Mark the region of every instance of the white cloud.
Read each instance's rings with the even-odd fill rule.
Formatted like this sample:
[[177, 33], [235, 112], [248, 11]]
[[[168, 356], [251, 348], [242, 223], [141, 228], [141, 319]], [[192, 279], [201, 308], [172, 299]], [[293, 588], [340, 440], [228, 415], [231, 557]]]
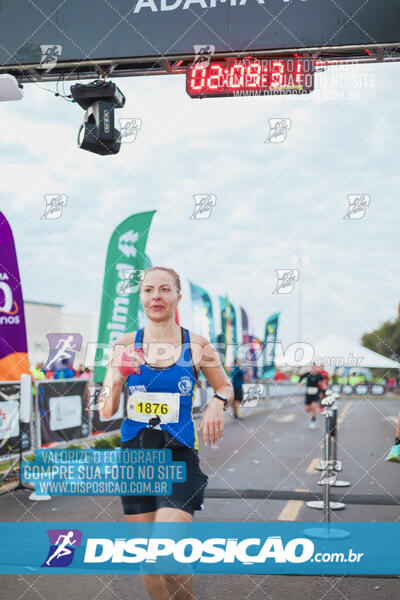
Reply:
[[[106, 252], [112, 231], [129, 213], [157, 209], [147, 247], [153, 263], [169, 264], [214, 294], [228, 294], [247, 309], [261, 337], [269, 312], [282, 311], [281, 337], [286, 344], [294, 340], [297, 330], [297, 289], [287, 297], [271, 293], [276, 283], [275, 269], [293, 267], [292, 256], [299, 252], [311, 259], [301, 270], [303, 335], [312, 340], [330, 332], [347, 332], [358, 339], [363, 332], [395, 316], [398, 294], [395, 284], [400, 276], [396, 252], [399, 175], [395, 162], [398, 152], [398, 64], [356, 67], [345, 76], [375, 74], [377, 85], [361, 88], [359, 103], [319, 102], [317, 92], [305, 98], [267, 98], [191, 100], [185, 94], [183, 77], [128, 78], [117, 82], [127, 97], [126, 108], [116, 112], [116, 118], [135, 117], [143, 120], [135, 142], [123, 145], [119, 154], [113, 157], [96, 156], [76, 148], [76, 136], [84, 114], [78, 105], [65, 102], [27, 83], [23, 101], [0, 104], [0, 120], [3, 124], [0, 153], [1, 205], [14, 230], [26, 298], [64, 303], [67, 310], [98, 313]], [[61, 219], [52, 222], [40, 221], [46, 193], [67, 193], [68, 202]], [[195, 193], [216, 193], [217, 204], [207, 223], [190, 220]], [[348, 193], [371, 193], [371, 204], [361, 221], [344, 221]], [[284, 144], [266, 144], [268, 118], [291, 118], [292, 127]], [[334, 67], [316, 77], [316, 86], [331, 86], [348, 67]]]

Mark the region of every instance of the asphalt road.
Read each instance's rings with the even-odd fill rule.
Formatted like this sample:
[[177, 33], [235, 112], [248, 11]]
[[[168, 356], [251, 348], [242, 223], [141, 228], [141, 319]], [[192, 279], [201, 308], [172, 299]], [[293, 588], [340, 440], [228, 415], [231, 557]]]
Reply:
[[[236, 424], [227, 412], [224, 439], [213, 449], [200, 444], [201, 468], [210, 476], [204, 510], [196, 513], [196, 521], [322, 521], [322, 511], [307, 508], [305, 499], [322, 496], [322, 488], [317, 485], [319, 474], [314, 467], [322, 457], [323, 417], [318, 415], [316, 430], [310, 430], [301, 399], [269, 400], [266, 406], [243, 410], [244, 420]], [[361, 521], [400, 521], [400, 465], [385, 462], [384, 458], [393, 442], [395, 425], [400, 408], [400, 398], [346, 398], [339, 401], [338, 457], [343, 462], [343, 469], [338, 478], [351, 482], [350, 487], [333, 489], [332, 496], [346, 504], [343, 510], [332, 512], [332, 522]], [[195, 600], [212, 600], [228, 595], [233, 598], [284, 600], [367, 600], [372, 599], [391, 600], [400, 596], [400, 578], [353, 577], [238, 575], [202, 575], [195, 577]], [[23, 575], [0, 575], [0, 595], [4, 600], [119, 599], [147, 600], [141, 577], [132, 575], [36, 575], [27, 573]], [[49, 502], [29, 502], [27, 493], [19, 491], [0, 497], [1, 521], [124, 521], [119, 497], [55, 497]], [[266, 498], [239, 498], [236, 490], [269, 490]], [[215, 497], [223, 493], [230, 497]]]

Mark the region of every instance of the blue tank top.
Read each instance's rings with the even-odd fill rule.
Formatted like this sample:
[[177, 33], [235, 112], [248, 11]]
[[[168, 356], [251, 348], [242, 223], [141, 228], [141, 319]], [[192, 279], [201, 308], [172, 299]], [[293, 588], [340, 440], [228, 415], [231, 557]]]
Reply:
[[[169, 367], [155, 367], [148, 365], [146, 361], [141, 367], [141, 373], [128, 375], [127, 384], [130, 396], [134, 391], [151, 392], [180, 393], [180, 399], [179, 422], [157, 425], [156, 429], [166, 430], [179, 442], [191, 448], [198, 449], [198, 436], [194, 425], [192, 412], [193, 402], [198, 376], [192, 360], [189, 331], [181, 327], [182, 339], [182, 351], [177, 361]], [[145, 427], [149, 426], [145, 423], [126, 418], [121, 425], [121, 440], [125, 442], [135, 437]], [[135, 347], [141, 348], [143, 341], [143, 328], [136, 332]]]

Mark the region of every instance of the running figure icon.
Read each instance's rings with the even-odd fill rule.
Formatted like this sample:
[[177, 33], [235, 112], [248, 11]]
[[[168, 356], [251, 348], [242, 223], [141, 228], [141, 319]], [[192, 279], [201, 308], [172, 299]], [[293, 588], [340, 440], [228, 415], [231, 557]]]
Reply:
[[69, 531], [68, 534], [63, 535], [63, 534], [60, 535], [55, 543], [58, 546], [54, 553], [49, 557], [45, 564], [49, 566], [51, 561], [55, 558], [60, 558], [67, 555], [72, 554], [72, 550], [65, 546], [76, 544], [78, 540], [71, 539], [75, 533], [73, 531]]
[[71, 359], [71, 350], [74, 354], [76, 349], [78, 349], [75, 344], [71, 344], [74, 338], [74, 335], [70, 335], [66, 338], [61, 338], [58, 342], [55, 349], [59, 351], [55, 353], [52, 359], [48, 361], [45, 367], [46, 370], [49, 370], [51, 365], [56, 362], [63, 359], [68, 358], [66, 359]]

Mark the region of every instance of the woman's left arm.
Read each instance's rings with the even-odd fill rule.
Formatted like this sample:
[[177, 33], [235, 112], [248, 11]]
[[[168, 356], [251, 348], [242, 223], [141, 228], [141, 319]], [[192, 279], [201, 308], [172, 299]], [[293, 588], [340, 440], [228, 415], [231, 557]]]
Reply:
[[[229, 405], [233, 400], [234, 394], [232, 385], [225, 372], [221, 364], [218, 353], [213, 345], [204, 338], [199, 336], [201, 348], [201, 357], [200, 368], [206, 379], [213, 389], [214, 393], [217, 393], [227, 398]], [[224, 430], [224, 418], [223, 414], [224, 406], [223, 400], [213, 397], [208, 404], [199, 428], [205, 445], [214, 445], [218, 440], [223, 438]]]

